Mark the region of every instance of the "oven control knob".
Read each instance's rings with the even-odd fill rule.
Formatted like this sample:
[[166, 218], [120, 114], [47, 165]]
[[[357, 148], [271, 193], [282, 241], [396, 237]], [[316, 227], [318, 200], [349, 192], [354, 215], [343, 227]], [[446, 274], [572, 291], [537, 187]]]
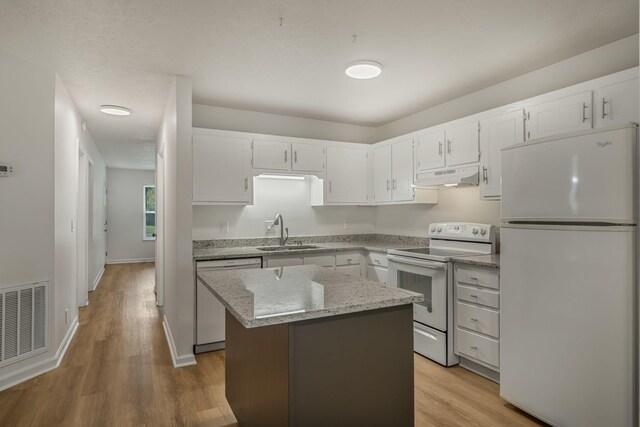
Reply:
[[487, 232], [487, 230], [483, 228], [483, 229], [480, 230], [480, 233], [483, 237]]
[[438, 226], [437, 228], [437, 232], [440, 233], [442, 231], [442, 227]]
[[478, 234], [478, 230], [477, 228], [473, 228], [472, 231], [473, 234], [476, 235]]
[[436, 229], [435, 225], [434, 227], [433, 225], [430, 230], [432, 232], [430, 233], [435, 233]]

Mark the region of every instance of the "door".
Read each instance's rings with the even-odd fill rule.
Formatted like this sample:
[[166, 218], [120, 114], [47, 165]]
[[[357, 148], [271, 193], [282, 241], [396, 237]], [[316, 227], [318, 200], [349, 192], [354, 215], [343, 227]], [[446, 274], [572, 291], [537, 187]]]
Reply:
[[361, 149], [342, 147], [327, 147], [327, 171], [326, 176], [327, 184], [327, 203], [346, 203], [350, 204], [367, 203], [368, 174], [367, 171], [367, 151]]
[[592, 91], [587, 91], [581, 93], [550, 101], [535, 105], [526, 109], [527, 115], [526, 126], [527, 140], [573, 131], [590, 129], [592, 126]]
[[270, 258], [266, 260], [266, 268], [282, 267], [291, 266], [303, 265], [303, 257], [283, 257], [281, 258]]
[[600, 130], [570, 134], [558, 139], [516, 145], [502, 151], [502, 220], [536, 221], [606, 222], [622, 224], [635, 223], [636, 215], [636, 127], [630, 126], [614, 130]]
[[418, 172], [439, 168], [445, 166], [445, 149], [444, 145], [445, 141], [445, 135], [444, 130], [440, 130], [440, 131], [425, 133], [416, 137], [416, 167]]
[[404, 257], [389, 255], [389, 262], [388, 279], [389, 285], [422, 294], [425, 298], [422, 302], [414, 304], [414, 320], [423, 324], [442, 331], [447, 331], [447, 264]]
[[292, 145], [292, 161], [291, 170], [299, 172], [323, 172], [325, 164], [325, 147], [321, 145], [294, 143]]
[[477, 162], [479, 159], [479, 128], [478, 121], [470, 121], [446, 129], [446, 166], [453, 166]]
[[524, 140], [524, 114], [523, 110], [518, 110], [507, 113], [481, 121], [480, 126], [480, 140], [482, 156], [482, 169], [480, 187], [480, 194], [482, 198], [499, 200], [501, 195], [501, 149], [507, 146], [523, 142]]
[[597, 426], [632, 426], [638, 397], [634, 390], [637, 335], [634, 307], [637, 298], [635, 266], [637, 262], [635, 243], [635, 227], [620, 228], [616, 231], [600, 228], [559, 227], [554, 230], [541, 228], [502, 228], [501, 236], [500, 355], [500, 394], [507, 400], [554, 425]]
[[392, 198], [394, 202], [401, 201], [412, 201], [414, 198], [414, 190], [412, 187], [414, 174], [413, 173], [414, 160], [413, 155], [414, 150], [413, 139], [397, 142], [391, 145], [391, 153], [392, 189]]
[[193, 138], [193, 202], [251, 203], [252, 180], [249, 173], [250, 139], [195, 134]]
[[366, 276], [367, 280], [379, 282], [385, 284], [387, 283], [387, 278], [388, 272], [387, 268], [369, 265], [366, 268]]
[[373, 194], [374, 202], [379, 203], [390, 202], [392, 198], [392, 180], [391, 176], [392, 170], [392, 163], [391, 159], [392, 153], [391, 145], [376, 148], [373, 152]]
[[595, 122], [596, 127], [601, 127], [632, 122], [638, 122], [640, 118], [640, 104], [638, 95], [639, 91], [639, 78], [634, 78], [629, 80], [605, 86], [597, 90], [595, 98], [594, 108]]
[[255, 139], [252, 144], [252, 165], [254, 169], [263, 169], [279, 171], [289, 171], [291, 167], [290, 152], [291, 144], [277, 141], [265, 140], [261, 140]]
[[164, 249], [165, 245], [164, 238], [164, 221], [165, 207], [164, 202], [165, 184], [164, 141], [162, 141], [159, 153], [156, 156], [156, 229], [155, 252], [155, 265], [156, 279], [155, 283], [156, 303], [160, 307], [164, 306], [164, 276], [165, 268]]

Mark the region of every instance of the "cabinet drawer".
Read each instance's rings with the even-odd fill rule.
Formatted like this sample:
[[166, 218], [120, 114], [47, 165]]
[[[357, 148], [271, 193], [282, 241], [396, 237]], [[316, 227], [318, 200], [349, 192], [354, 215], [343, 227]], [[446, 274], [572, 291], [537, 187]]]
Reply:
[[366, 257], [367, 264], [375, 266], [384, 267], [388, 267], [388, 260], [386, 254], [382, 253], [374, 252], [369, 252]]
[[341, 266], [337, 266], [336, 269], [337, 272], [341, 272], [347, 274], [358, 277], [361, 277], [362, 274], [360, 265], [345, 265]]
[[336, 265], [340, 266], [343, 265], [360, 265], [362, 261], [362, 255], [359, 253], [345, 253], [341, 254], [336, 254]]
[[458, 326], [464, 327], [499, 339], [499, 313], [493, 310], [458, 302], [457, 305], [457, 319]]
[[388, 270], [386, 268], [382, 267], [368, 265], [366, 268], [366, 277], [368, 280], [375, 281], [385, 284], [387, 283], [388, 274]]
[[458, 353], [465, 355], [496, 367], [499, 367], [499, 341], [457, 328], [456, 332], [457, 336], [457, 347]]
[[491, 288], [495, 289], [499, 289], [499, 270], [497, 269], [474, 268], [460, 267], [456, 267], [455, 272], [455, 279], [457, 283], [461, 283]]
[[447, 365], [447, 350], [446, 335], [443, 333], [425, 326], [421, 324], [414, 322], [414, 351], [443, 365]]
[[323, 267], [334, 267], [334, 256], [328, 255], [320, 255], [316, 256], [304, 256], [304, 265], [315, 265]]
[[498, 309], [499, 307], [499, 292], [477, 287], [458, 284], [456, 288], [457, 298], [460, 300], [479, 304]]
[[295, 257], [293, 258], [269, 258], [267, 261], [267, 268], [279, 267], [288, 266], [303, 265], [303, 258], [299, 257]]

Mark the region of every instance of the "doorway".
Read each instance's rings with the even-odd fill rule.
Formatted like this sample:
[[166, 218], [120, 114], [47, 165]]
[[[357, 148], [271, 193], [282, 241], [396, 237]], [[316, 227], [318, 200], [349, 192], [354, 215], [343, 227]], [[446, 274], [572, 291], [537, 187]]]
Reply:
[[164, 240], [164, 196], [165, 188], [164, 173], [165, 169], [164, 148], [164, 141], [162, 141], [159, 152], [156, 156], [156, 216], [155, 214], [156, 226], [155, 253], [155, 274], [156, 278], [155, 282], [156, 304], [160, 307], [164, 306]]
[[76, 264], [77, 272], [77, 304], [79, 308], [88, 305], [89, 275], [89, 237], [90, 233], [89, 224], [89, 202], [90, 198], [89, 185], [90, 180], [89, 175], [90, 163], [93, 163], [83, 146], [79, 144], [78, 159], [78, 164], [76, 228], [77, 247], [76, 256], [77, 260]]

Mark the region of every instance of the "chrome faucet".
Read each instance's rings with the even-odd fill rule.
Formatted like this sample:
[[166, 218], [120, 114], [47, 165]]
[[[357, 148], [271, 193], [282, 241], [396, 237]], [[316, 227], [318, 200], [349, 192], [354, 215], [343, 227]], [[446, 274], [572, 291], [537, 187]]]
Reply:
[[[280, 225], [280, 241], [279, 245], [281, 246], [285, 246], [285, 244], [289, 237], [288, 228], [284, 228], [284, 223], [282, 215], [278, 213], [275, 218], [274, 222], [273, 223], [274, 226]], [[286, 237], [285, 234], [285, 230], [286, 232]]]

